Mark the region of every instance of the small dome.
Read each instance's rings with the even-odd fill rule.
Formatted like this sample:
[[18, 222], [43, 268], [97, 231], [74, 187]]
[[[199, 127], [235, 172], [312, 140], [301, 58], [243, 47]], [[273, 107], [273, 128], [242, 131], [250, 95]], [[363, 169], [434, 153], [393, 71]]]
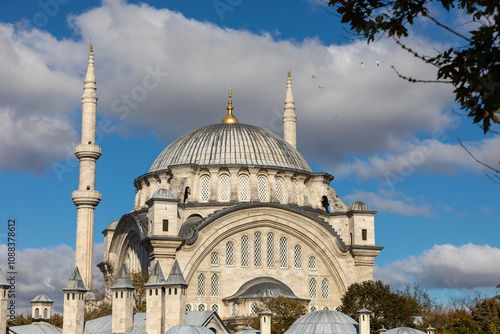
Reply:
[[213, 334], [213, 332], [209, 329], [205, 327], [200, 326], [182, 325], [177, 325], [165, 331], [165, 334]]
[[119, 221], [117, 220], [113, 220], [115, 221], [110, 222], [107, 227], [106, 229], [108, 230], [112, 230], [116, 229], [117, 225]]
[[155, 199], [175, 199], [171, 191], [168, 190], [163, 188], [161, 188], [157, 190], [156, 191], [151, 198]]
[[252, 328], [253, 327], [247, 327], [242, 331], [234, 333], [237, 334], [260, 334], [260, 331]]
[[284, 334], [358, 334], [358, 323], [350, 317], [340, 312], [327, 310], [318, 311], [309, 313], [296, 320]]
[[385, 334], [425, 334], [425, 332], [413, 328], [405, 327], [400, 327], [392, 329], [386, 331]]
[[38, 302], [45, 303], [54, 303], [54, 301], [53, 301], [45, 295], [39, 295], [29, 302], [34, 303]]
[[370, 211], [368, 205], [362, 201], [355, 201], [349, 206], [349, 210], [356, 211]]
[[286, 297], [288, 298], [301, 300], [303, 299], [298, 298], [288, 286], [282, 282], [274, 278], [270, 277], [258, 277], [248, 281], [241, 286], [235, 294], [222, 300], [226, 300], [247, 299], [256, 299], [278, 297]]

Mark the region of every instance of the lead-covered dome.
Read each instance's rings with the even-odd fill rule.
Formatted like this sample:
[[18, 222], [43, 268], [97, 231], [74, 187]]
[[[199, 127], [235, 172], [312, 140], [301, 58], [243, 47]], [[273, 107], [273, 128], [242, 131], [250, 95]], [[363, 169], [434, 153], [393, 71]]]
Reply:
[[350, 317], [340, 312], [328, 310], [323, 310], [321, 311], [311, 312], [301, 317], [295, 321], [285, 333], [286, 334], [358, 334], [358, 323]]
[[168, 146], [158, 157], [150, 168], [150, 172], [162, 170], [171, 166], [192, 164], [200, 166], [217, 165], [251, 165], [259, 167], [284, 168], [302, 171], [311, 172], [310, 167], [298, 151], [280, 137], [264, 129], [255, 126], [244, 124], [225, 124], [221, 123], [203, 127], [181, 137]]

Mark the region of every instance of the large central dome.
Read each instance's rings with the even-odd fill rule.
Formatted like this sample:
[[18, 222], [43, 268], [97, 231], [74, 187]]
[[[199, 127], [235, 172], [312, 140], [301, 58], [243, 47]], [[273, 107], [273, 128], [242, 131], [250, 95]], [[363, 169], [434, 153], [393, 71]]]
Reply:
[[181, 137], [168, 146], [158, 157], [150, 168], [150, 172], [162, 170], [171, 166], [191, 164], [200, 166], [217, 165], [248, 165], [261, 167], [282, 168], [311, 172], [310, 167], [298, 151], [280, 137], [264, 129], [255, 126], [244, 124], [227, 124], [221, 123], [200, 128]]

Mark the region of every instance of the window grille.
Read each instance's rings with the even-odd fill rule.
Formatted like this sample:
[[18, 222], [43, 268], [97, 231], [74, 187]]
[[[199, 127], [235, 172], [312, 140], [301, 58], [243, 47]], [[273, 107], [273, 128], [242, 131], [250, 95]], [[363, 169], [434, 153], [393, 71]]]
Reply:
[[219, 294], [219, 278], [215, 273], [211, 278], [211, 296], [218, 296]]
[[249, 184], [248, 177], [246, 176], [241, 176], [239, 179], [239, 193], [240, 201], [248, 201], [249, 199], [249, 187], [248, 182]]
[[258, 186], [259, 200], [262, 202], [266, 202], [268, 201], [267, 194], [267, 183], [265, 178], [264, 177], [260, 177], [258, 180]]
[[254, 237], [254, 250], [255, 254], [254, 255], [254, 266], [257, 267], [261, 267], [262, 265], [262, 236], [261, 232], [255, 232]]
[[316, 298], [317, 296], [317, 283], [315, 278], [311, 278], [309, 285], [309, 294], [310, 298]]
[[329, 308], [330, 307], [326, 306], [322, 309], [325, 310], [329, 310]]
[[274, 245], [275, 243], [274, 238], [274, 234], [273, 232], [269, 232], [267, 235], [267, 267], [270, 268], [274, 268], [274, 262], [275, 252]]
[[322, 281], [322, 298], [324, 299], [328, 299], [329, 297], [329, 283], [327, 279], [325, 277]]
[[293, 181], [292, 184], [292, 191], [293, 201], [294, 203], [298, 203], [298, 185], [296, 181]]
[[316, 270], [316, 260], [314, 256], [309, 258], [309, 270]]
[[242, 236], [241, 241], [241, 266], [246, 267], [250, 266], [249, 265], [249, 237], [245, 235], [246, 236]]
[[211, 310], [215, 312], [216, 313], [218, 313], [219, 309], [219, 306], [217, 304], [213, 304], [211, 307]]
[[210, 259], [211, 265], [212, 266], [219, 266], [219, 254], [216, 252], [212, 252], [211, 255]]
[[201, 179], [201, 193], [200, 200], [203, 202], [207, 202], [209, 199], [209, 186], [210, 180], [208, 176], [203, 176]]
[[280, 268], [287, 268], [288, 266], [288, 245], [287, 240], [285, 237], [281, 237], [280, 240], [279, 246], [280, 248]]
[[230, 241], [226, 243], [226, 265], [231, 266], [235, 265], [234, 264], [234, 243]]
[[203, 304], [199, 304], [198, 307], [198, 311], [205, 311], [205, 305]]
[[313, 305], [310, 309], [310, 312], [313, 312], [317, 311], [317, 308], [314, 306]]
[[186, 305], [186, 311], [192, 311], [192, 304], [188, 303]]
[[258, 305], [257, 302], [252, 302], [250, 305], [250, 315], [254, 315], [256, 314], [256, 310]]
[[232, 303], [231, 306], [231, 316], [236, 316], [236, 313], [237, 307], [236, 303]]
[[277, 197], [280, 203], [284, 203], [284, 192], [283, 181], [281, 178], [277, 178], [279, 179], [276, 179], [276, 189]]
[[220, 178], [220, 188], [219, 186], [220, 192], [219, 190], [220, 201], [223, 202], [229, 201], [229, 176], [227, 175], [222, 175]]
[[204, 296], [205, 294], [205, 283], [206, 281], [205, 276], [204, 274], [200, 274], [198, 277], [198, 281], [197, 292], [198, 296]]
[[296, 269], [302, 269], [302, 249], [300, 245], [296, 245], [294, 248], [294, 265]]

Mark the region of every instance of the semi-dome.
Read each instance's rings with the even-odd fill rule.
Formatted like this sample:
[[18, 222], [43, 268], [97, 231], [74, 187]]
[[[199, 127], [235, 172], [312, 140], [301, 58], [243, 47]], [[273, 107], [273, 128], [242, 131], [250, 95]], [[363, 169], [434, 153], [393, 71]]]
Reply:
[[239, 299], [260, 299], [264, 298], [285, 297], [293, 299], [304, 300], [304, 299], [298, 298], [288, 286], [282, 282], [272, 277], [258, 277], [248, 281], [242, 285], [234, 295], [228, 297], [223, 299], [223, 300], [227, 301]]
[[259, 167], [282, 168], [311, 172], [311, 169], [300, 153], [282, 138], [264, 129], [252, 125], [236, 123], [230, 124], [221, 123], [202, 127], [179, 138], [166, 148], [157, 158], [150, 169], [151, 172], [162, 170], [171, 166], [192, 164], [201, 166], [216, 165], [251, 165]]
[[322, 311], [311, 312], [301, 317], [295, 321], [285, 333], [286, 334], [358, 334], [358, 323], [350, 317], [340, 312], [328, 310], [320, 310]]

